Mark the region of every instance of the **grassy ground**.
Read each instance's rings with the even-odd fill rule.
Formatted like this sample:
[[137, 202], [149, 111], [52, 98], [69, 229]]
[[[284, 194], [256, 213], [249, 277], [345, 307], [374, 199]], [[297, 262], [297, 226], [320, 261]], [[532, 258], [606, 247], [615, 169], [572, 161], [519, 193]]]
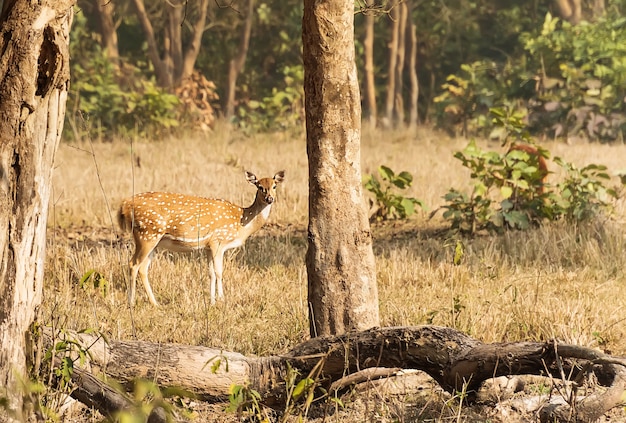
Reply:
[[[308, 337], [305, 255], [307, 214], [307, 161], [304, 137], [285, 134], [247, 138], [222, 128], [208, 135], [131, 144], [123, 141], [103, 144], [62, 145], [57, 155], [50, 212], [43, 320], [74, 329], [93, 328], [115, 339], [131, 339], [204, 345], [248, 354], [265, 355], [282, 353]], [[466, 240], [466, 255], [461, 266], [452, 265], [453, 241], [443, 230], [445, 226], [439, 215], [429, 220], [426, 212], [405, 222], [374, 225], [373, 229], [382, 326], [432, 324], [454, 327], [486, 342], [556, 339], [626, 355], [626, 244], [624, 236], [624, 204], [618, 201], [615, 217], [580, 227], [558, 224], [530, 231]], [[132, 252], [132, 241], [113, 224], [116, 211], [122, 198], [146, 190], [163, 190], [223, 198], [244, 206], [251, 203], [256, 190], [245, 181], [244, 168], [264, 177], [283, 169], [287, 172], [268, 226], [249, 240], [244, 248], [227, 255], [224, 279], [226, 300], [213, 307], [209, 305], [207, 262], [202, 256], [161, 252], [155, 255], [149, 274], [154, 292], [162, 307], [155, 309], [147, 301], [143, 288], [138, 285], [138, 301], [132, 316], [126, 304], [127, 264]], [[397, 171], [405, 170], [414, 174], [414, 183], [407, 195], [422, 199], [431, 210], [437, 208], [450, 187], [462, 189], [469, 186], [469, 175], [451, 155], [467, 143], [426, 130], [417, 134], [372, 132], [363, 134], [362, 173], [372, 173], [382, 163]], [[545, 144], [553, 154], [580, 165], [602, 163], [612, 172], [622, 170], [626, 146]], [[452, 399], [427, 400], [429, 414], [413, 414], [370, 393], [375, 405], [364, 406], [368, 421], [446, 420], [457, 415], [457, 408], [447, 406]], [[107, 282], [105, 288], [94, 287], [93, 279], [81, 286], [80, 279], [92, 268]], [[483, 142], [483, 146], [500, 149], [499, 144]], [[468, 409], [464, 421], [476, 421]]]

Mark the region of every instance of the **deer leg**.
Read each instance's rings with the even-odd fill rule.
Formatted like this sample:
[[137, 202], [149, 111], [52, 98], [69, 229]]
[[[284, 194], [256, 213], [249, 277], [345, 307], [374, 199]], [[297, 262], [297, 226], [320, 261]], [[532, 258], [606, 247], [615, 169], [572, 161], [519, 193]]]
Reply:
[[151, 257], [149, 254], [140, 265], [138, 270], [145, 289], [150, 302], [157, 307], [159, 304], [155, 298], [148, 279], [148, 269], [151, 262]]
[[215, 268], [213, 259], [213, 255], [212, 250], [207, 250], [208, 265], [210, 278], [210, 291], [211, 305], [215, 305], [216, 282]]
[[223, 271], [223, 262], [224, 250], [218, 247], [217, 252], [213, 254], [213, 268], [211, 288], [212, 288], [212, 295], [211, 300], [213, 305], [215, 302], [215, 280], [217, 283], [217, 296], [220, 300], [224, 298], [223, 289], [222, 279]]
[[158, 306], [158, 304], [151, 289], [148, 279], [147, 273], [151, 260], [151, 255], [158, 242], [158, 240], [149, 244], [143, 243], [137, 239], [139, 235], [135, 235], [135, 239], [136, 249], [133, 257], [131, 260], [131, 281], [128, 293], [128, 301], [130, 306], [134, 306], [135, 302], [136, 284], [137, 275], [139, 274], [146, 290], [151, 303]]

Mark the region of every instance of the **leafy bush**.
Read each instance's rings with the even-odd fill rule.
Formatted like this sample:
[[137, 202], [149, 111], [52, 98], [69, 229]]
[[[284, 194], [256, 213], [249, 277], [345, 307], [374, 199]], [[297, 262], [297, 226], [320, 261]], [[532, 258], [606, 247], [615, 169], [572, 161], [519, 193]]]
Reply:
[[91, 33], [87, 31], [85, 19], [82, 14], [77, 14], [70, 45], [72, 57], [77, 59], [71, 62], [72, 83], [68, 97], [66, 121], [76, 139], [86, 136], [98, 138], [107, 138], [116, 134], [154, 135], [178, 125], [177, 114], [178, 98], [157, 86], [153, 80], [146, 80], [137, 68], [127, 65], [122, 70], [114, 65], [95, 41], [90, 39]]
[[304, 93], [303, 89], [304, 69], [302, 65], [288, 66], [283, 69], [284, 81], [284, 88], [280, 89], [276, 87], [272, 89], [272, 95], [266, 97], [261, 101], [250, 100], [237, 108], [237, 117], [236, 121], [239, 127], [248, 132], [260, 132], [302, 128], [304, 124]]
[[[534, 37], [529, 34], [522, 35], [521, 39], [529, 56], [535, 58], [534, 64], [539, 84], [535, 103], [531, 108], [531, 120], [537, 130], [549, 125], [559, 134], [582, 134], [592, 139], [606, 140], [623, 139], [626, 128], [626, 104], [623, 100], [626, 96], [626, 18], [619, 16], [601, 19], [594, 23], [584, 23], [574, 26], [548, 14], [545, 19], [541, 32], [538, 36]], [[541, 116], [547, 112], [551, 113], [554, 118], [541, 124]]]
[[558, 196], [551, 197], [554, 201], [552, 206], [555, 217], [562, 217], [571, 221], [581, 221], [588, 220], [610, 209], [612, 205], [611, 200], [618, 198], [618, 192], [613, 188], [607, 188], [604, 184], [610, 180], [606, 166], [591, 164], [580, 169], [571, 163], [566, 162], [558, 157], [553, 160], [565, 171], [566, 175], [564, 180], [557, 185]]
[[626, 130], [626, 25], [626, 18], [610, 14], [594, 23], [583, 22], [575, 26], [552, 16], [548, 13], [538, 34], [524, 33], [519, 38], [526, 54], [509, 58], [503, 64], [485, 60], [463, 65], [457, 74], [450, 75], [442, 86], [442, 93], [433, 100], [440, 105], [438, 120], [441, 125], [462, 124], [464, 134], [497, 135], [488, 114], [488, 108], [496, 106], [507, 106], [515, 110], [524, 117], [531, 133], [544, 133], [550, 131], [556, 136], [575, 135], [603, 141], [623, 140]]
[[[450, 220], [452, 228], [471, 233], [484, 229], [491, 231], [499, 231], [505, 228], [527, 229], [531, 224], [539, 223], [545, 216], [544, 204], [547, 195], [541, 191], [544, 175], [538, 167], [538, 156], [524, 151], [512, 150], [504, 154], [480, 149], [472, 140], [463, 151], [456, 153], [454, 157], [460, 160], [463, 166], [469, 169], [474, 182], [472, 193], [468, 195], [452, 188], [444, 197], [448, 204], [444, 205], [444, 219]], [[538, 149], [540, 155], [547, 155], [546, 150]]]
[[375, 200], [370, 200], [370, 204], [375, 210], [370, 219], [378, 221], [392, 219], [405, 219], [415, 213], [415, 206], [425, 207], [422, 201], [411, 197], [406, 197], [395, 192], [397, 190], [404, 190], [411, 186], [413, 178], [409, 172], [404, 171], [396, 175], [394, 171], [385, 166], [379, 166], [378, 171], [382, 182], [373, 174], [368, 176], [364, 184], [365, 189], [375, 195]]
[[[463, 151], [455, 153], [454, 157], [460, 160], [463, 166], [470, 170], [473, 183], [472, 191], [469, 195], [453, 188], [444, 196], [445, 201], [443, 217], [450, 222], [453, 229], [472, 234], [482, 230], [497, 232], [510, 228], [523, 230], [550, 221], [564, 219], [574, 222], [586, 221], [610, 210], [613, 200], [619, 197], [617, 191], [606, 186], [610, 179], [605, 166], [592, 164], [580, 169], [556, 156], [553, 161], [565, 171], [565, 179], [555, 186], [544, 183], [545, 174], [541, 169], [539, 157], [549, 158], [549, 152], [536, 145], [536, 154], [511, 148], [504, 154], [481, 150], [473, 139]], [[492, 110], [494, 124], [504, 128], [507, 134], [506, 141], [512, 133], [516, 140], [531, 141], [528, 133], [520, 120], [500, 110]]]

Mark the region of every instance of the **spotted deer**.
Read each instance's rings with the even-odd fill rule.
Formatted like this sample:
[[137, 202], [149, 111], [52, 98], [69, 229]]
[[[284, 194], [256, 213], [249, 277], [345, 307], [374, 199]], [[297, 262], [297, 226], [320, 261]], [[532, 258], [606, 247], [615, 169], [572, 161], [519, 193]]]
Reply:
[[284, 171], [277, 172], [273, 178], [265, 178], [258, 180], [255, 174], [245, 171], [246, 179], [257, 188], [256, 198], [250, 207], [243, 208], [221, 199], [211, 199], [194, 196], [161, 192], [149, 192], [138, 194], [123, 201], [118, 213], [118, 222], [122, 230], [132, 231], [135, 244], [135, 253], [130, 261], [131, 273], [131, 282], [128, 292], [128, 301], [131, 306], [135, 304], [136, 279], [139, 274], [151, 303], [158, 306], [148, 279], [148, 271], [153, 251], [158, 247], [177, 252], [188, 252], [205, 249], [210, 255], [209, 265], [211, 280], [211, 304], [215, 304], [217, 281], [217, 297], [223, 300], [223, 257], [226, 250], [242, 246], [247, 238], [262, 228], [269, 218], [271, 208], [276, 198], [277, 185], [284, 181]]

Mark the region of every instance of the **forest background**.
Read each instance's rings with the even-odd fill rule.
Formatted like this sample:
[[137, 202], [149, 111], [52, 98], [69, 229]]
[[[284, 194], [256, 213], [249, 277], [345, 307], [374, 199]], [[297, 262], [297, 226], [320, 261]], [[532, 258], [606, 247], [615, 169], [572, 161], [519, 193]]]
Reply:
[[[65, 140], [168, 139], [168, 149], [151, 149], [148, 142], [133, 144], [137, 168], [156, 170], [142, 177], [163, 179], [161, 185], [200, 193], [199, 186], [241, 204], [245, 189], [214, 171], [202, 179], [184, 165], [172, 166], [172, 158], [198, 159], [197, 169], [203, 169], [212, 154], [247, 162], [255, 160], [276, 169], [286, 163], [297, 163], [298, 173], [289, 173], [291, 192], [285, 192], [272, 217], [281, 224], [304, 223], [306, 180], [303, 152], [289, 134], [303, 130], [302, 2], [243, 0], [229, 3], [209, 0], [156, 2], [79, 0], [71, 37], [72, 75], [65, 130]], [[371, 4], [355, 2], [357, 67], [359, 71], [365, 123], [382, 129], [438, 126], [455, 136], [448, 147], [459, 150], [468, 138], [502, 138], [517, 131], [524, 138], [566, 138], [570, 143], [553, 143], [555, 153], [574, 156], [581, 139], [616, 145], [623, 142], [626, 117], [626, 36], [625, 1], [462, 1], [426, 1], [408, 0]], [[420, 322], [440, 324], [482, 336], [485, 341], [562, 338], [624, 352], [620, 293], [624, 233], [603, 221], [586, 232], [572, 226], [573, 236], [548, 231], [528, 240], [516, 232], [506, 233], [502, 250], [529, 263], [521, 268], [507, 264], [489, 238], [483, 254], [472, 254], [477, 245], [469, 242], [463, 259], [463, 242], [447, 243], [441, 267], [420, 273], [406, 263], [430, 263], [442, 248], [429, 249], [413, 242], [439, 243], [427, 232], [417, 237], [413, 231], [406, 236], [375, 234], [390, 243], [407, 241], [406, 251], [382, 243], [377, 247], [384, 326]], [[99, 238], [93, 228], [78, 228], [63, 221], [70, 216], [85, 223], [108, 222], [102, 215], [111, 215], [101, 203], [102, 185], [85, 187], [85, 195], [71, 184], [86, 180], [87, 165], [76, 158], [85, 144], [67, 144], [60, 149], [55, 177], [68, 184], [55, 187], [52, 224], [56, 229], [50, 241], [46, 314], [77, 329], [94, 326], [120, 340], [135, 337], [170, 342], [219, 345], [237, 352], [260, 354], [279, 351], [302, 340], [306, 313], [301, 290], [288, 284], [304, 280], [302, 267], [282, 271], [303, 257], [304, 237], [287, 233], [286, 243], [277, 236], [259, 239], [248, 256], [234, 258], [238, 264], [250, 260], [251, 266], [232, 266], [230, 291], [255, 294], [238, 301], [249, 308], [205, 310], [192, 294], [203, 291], [201, 278], [182, 296], [176, 283], [187, 270], [189, 262], [161, 260], [161, 272], [155, 263], [154, 278], [163, 282], [159, 290], [172, 310], [184, 310], [192, 316], [170, 312], [174, 323], [145, 308], [129, 321], [112, 312], [125, 302], [121, 281], [125, 279], [127, 258], [103, 239], [115, 238], [113, 229], [72, 256], [59, 239], [83, 242]], [[402, 137], [404, 144], [375, 130], [375, 137], [364, 136], [363, 148], [377, 147], [365, 169], [375, 169], [383, 155], [405, 170], [414, 157], [433, 159], [443, 140], [423, 142], [415, 130]], [[132, 191], [129, 184], [148, 185], [137, 171], [137, 181], [128, 179], [127, 145], [106, 142], [90, 145], [99, 180], [114, 181], [116, 191], [106, 193], [116, 199]], [[283, 301], [293, 308], [275, 308], [289, 320], [277, 337], [250, 337], [273, 318], [266, 305], [287, 292], [297, 296]], [[465, 212], [468, 200], [458, 194], [447, 208], [460, 230], [466, 220], [494, 222], [481, 203]], [[418, 174], [415, 178], [426, 204], [435, 204], [445, 188], [468, 177], [450, 172], [438, 187]], [[441, 304], [430, 298], [428, 308], [414, 307], [421, 292], [408, 282], [429, 273], [450, 282], [423, 282], [424, 286], [437, 287]], [[612, 147], [591, 144], [581, 155], [594, 161], [590, 149], [614, 160], [612, 168], [621, 166], [621, 158]], [[453, 157], [470, 167], [487, 157], [470, 145]], [[578, 301], [555, 308], [552, 302], [572, 280], [571, 293]], [[501, 302], [498, 295], [510, 295], [512, 299], [503, 306], [498, 326], [486, 318]], [[540, 255], [550, 256], [550, 277], [535, 270]], [[66, 212], [60, 199], [67, 193], [76, 205], [84, 214]], [[545, 195], [559, 195], [575, 185], [596, 192], [596, 184], [567, 184]], [[227, 140], [222, 119], [246, 135]], [[198, 129], [212, 134], [189, 143], [184, 134]], [[432, 169], [452, 169], [450, 153], [444, 165], [424, 166], [423, 172], [432, 177]], [[259, 281], [258, 277], [274, 280], [284, 273], [276, 291]], [[551, 291], [544, 303], [537, 303], [545, 280]], [[187, 183], [163, 170], [184, 173], [198, 185]], [[580, 270], [578, 263], [603, 269], [600, 275]], [[512, 228], [521, 225], [503, 210], [502, 214]], [[256, 133], [281, 133], [259, 142]], [[109, 297], [105, 292], [108, 281], [116, 281]], [[420, 252], [426, 259], [419, 260], [404, 251]], [[496, 262], [510, 281], [503, 283]], [[419, 155], [406, 154], [410, 143]], [[457, 265], [463, 260], [471, 264], [466, 270]], [[500, 119], [493, 119], [493, 109], [499, 110]], [[386, 300], [396, 294], [403, 302]], [[89, 291], [90, 284], [104, 293]], [[281, 155], [273, 147], [280, 141]], [[593, 173], [597, 166], [582, 168]], [[195, 321], [206, 326], [198, 331]]]
[[[502, 137], [502, 128], [494, 126], [489, 114], [490, 107], [503, 107], [522, 118], [530, 132], [545, 137], [579, 137], [606, 142], [623, 139], [626, 122], [626, 25], [624, 0], [494, 1], [448, 1], [392, 0], [380, 3], [355, 2], [357, 66], [360, 75], [364, 120], [382, 128], [426, 124], [443, 127], [454, 135]], [[142, 0], [79, 0], [72, 36], [72, 84], [67, 116], [67, 137], [79, 139], [87, 135], [95, 139], [123, 136], [155, 137], [182, 128], [209, 130], [221, 116], [248, 133], [303, 128], [302, 2], [294, 0], [183, 1], [149, 2]]]

